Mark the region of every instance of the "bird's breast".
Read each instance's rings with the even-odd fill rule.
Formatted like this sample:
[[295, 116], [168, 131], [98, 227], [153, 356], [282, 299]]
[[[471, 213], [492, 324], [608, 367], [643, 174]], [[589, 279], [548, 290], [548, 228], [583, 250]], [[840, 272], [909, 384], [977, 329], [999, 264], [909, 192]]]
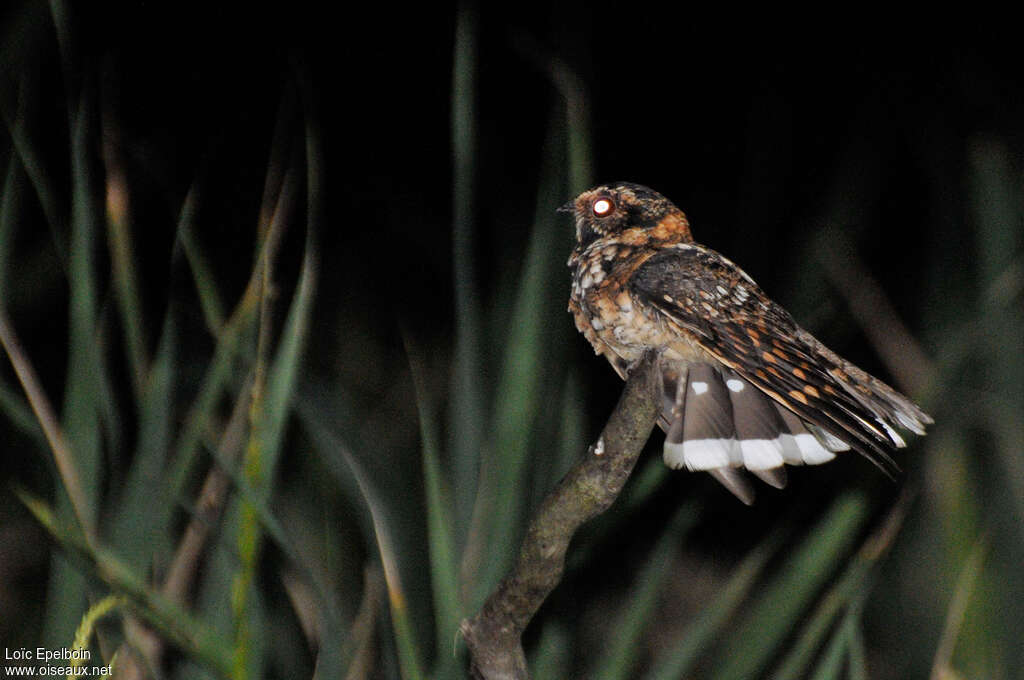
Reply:
[[701, 351], [657, 310], [638, 299], [630, 292], [629, 281], [633, 274], [654, 252], [624, 244], [602, 244], [598, 242], [569, 260], [574, 269], [569, 311], [573, 314], [576, 326], [594, 348], [596, 353], [605, 355], [614, 365], [617, 357], [630, 362], [640, 358], [645, 350], [653, 348], [663, 349], [670, 358], [687, 361], [696, 360]]

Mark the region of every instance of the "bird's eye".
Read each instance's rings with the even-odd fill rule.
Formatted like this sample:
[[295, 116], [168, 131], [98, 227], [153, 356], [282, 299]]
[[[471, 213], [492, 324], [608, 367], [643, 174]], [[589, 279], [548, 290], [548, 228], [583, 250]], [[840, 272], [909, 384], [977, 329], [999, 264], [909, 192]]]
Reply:
[[614, 210], [615, 206], [613, 201], [608, 198], [599, 198], [592, 204], [592, 211], [595, 216], [600, 217], [606, 216]]

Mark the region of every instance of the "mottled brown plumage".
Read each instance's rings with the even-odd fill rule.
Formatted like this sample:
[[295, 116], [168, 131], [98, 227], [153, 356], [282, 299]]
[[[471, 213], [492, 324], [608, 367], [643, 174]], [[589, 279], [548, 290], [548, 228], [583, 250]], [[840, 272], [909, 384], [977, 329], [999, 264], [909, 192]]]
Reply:
[[736, 468], [744, 467], [775, 487], [785, 484], [783, 463], [822, 463], [832, 458], [835, 452], [853, 448], [891, 474], [897, 469], [890, 453], [904, 444], [897, 427], [921, 434], [931, 418], [898, 392], [835, 354], [795, 323], [790, 314], [769, 299], [749, 276], [725, 257], [694, 242], [686, 216], [661, 194], [636, 184], [618, 183], [589, 189], [563, 208], [575, 215], [577, 245], [568, 262], [574, 276], [569, 306], [577, 327], [598, 353], [605, 356], [622, 378], [647, 349], [660, 350], [664, 405], [660, 422], [666, 433], [665, 458], [669, 466], [708, 470], [747, 503], [753, 492]]

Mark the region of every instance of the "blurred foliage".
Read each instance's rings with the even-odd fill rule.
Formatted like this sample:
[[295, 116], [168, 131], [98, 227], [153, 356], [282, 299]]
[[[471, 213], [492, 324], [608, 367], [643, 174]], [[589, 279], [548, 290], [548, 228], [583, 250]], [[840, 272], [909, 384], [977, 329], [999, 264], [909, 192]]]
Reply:
[[[937, 423], [900, 458], [907, 475], [894, 485], [852, 455], [821, 468], [792, 470], [790, 487], [746, 509], [702, 475], [669, 474], [660, 462], [658, 434], [617, 504], [574, 540], [565, 578], [527, 631], [526, 650], [536, 678], [1022, 678], [1024, 565], [1024, 172], [1020, 73], [997, 51], [936, 52], [936, 64], [830, 49], [835, 65], [795, 48], [761, 64], [757, 45], [696, 65], [700, 26], [677, 42], [671, 14], [624, 17], [615, 51], [602, 44], [601, 21], [564, 9], [521, 8], [515, 30], [493, 8], [412, 14], [385, 45], [375, 32], [340, 45], [314, 9], [250, 18], [246, 29], [194, 6], [172, 11], [124, 2], [101, 10], [58, 1], [13, 3], [2, 11], [0, 258], [0, 440], [5, 441], [0, 526], [0, 636], [5, 647], [67, 647], [90, 638], [95, 660], [117, 658], [116, 677], [235, 677], [460, 678], [467, 665], [456, 631], [508, 569], [529, 514], [597, 432], [620, 386], [575, 334], [564, 311], [571, 230], [554, 209], [598, 177], [649, 183], [690, 209], [697, 237], [730, 254], [825, 342], [915, 394]], [[351, 25], [381, 26], [386, 8], [360, 7]]]

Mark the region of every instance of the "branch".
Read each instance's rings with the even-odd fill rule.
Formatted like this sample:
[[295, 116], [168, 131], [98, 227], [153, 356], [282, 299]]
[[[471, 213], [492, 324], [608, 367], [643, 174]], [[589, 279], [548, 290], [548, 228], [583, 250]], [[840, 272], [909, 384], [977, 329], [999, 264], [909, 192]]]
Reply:
[[658, 413], [658, 387], [657, 356], [649, 354], [632, 369], [624, 390], [599, 439], [544, 500], [529, 526], [513, 570], [498, 586], [474, 617], [463, 621], [460, 628], [470, 652], [472, 677], [488, 680], [529, 678], [520, 637], [528, 623], [562, 576], [568, 545], [575, 531], [585, 522], [607, 509], [617, 497], [634, 466], [655, 424]]

